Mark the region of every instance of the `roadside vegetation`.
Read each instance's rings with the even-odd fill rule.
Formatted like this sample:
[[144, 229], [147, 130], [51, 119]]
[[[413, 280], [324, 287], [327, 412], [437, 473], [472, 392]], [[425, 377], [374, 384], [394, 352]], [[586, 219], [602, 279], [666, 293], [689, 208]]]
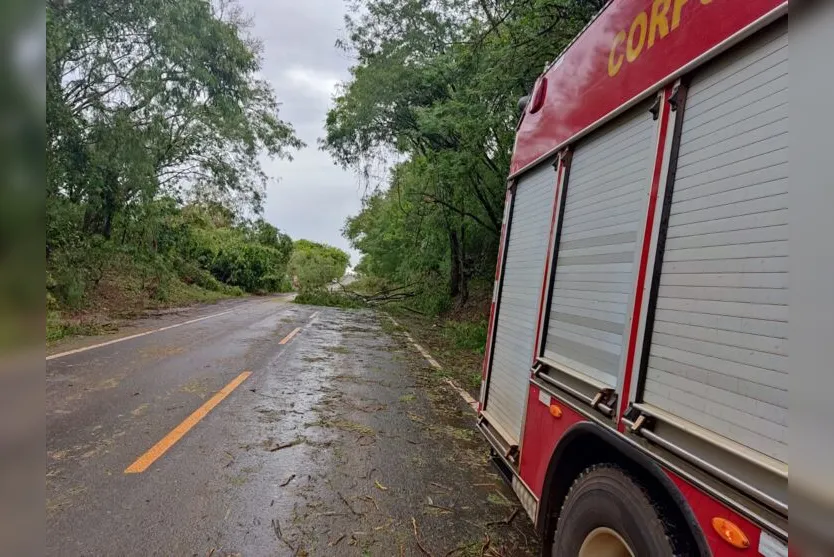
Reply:
[[[409, 292], [408, 307], [425, 315], [436, 315], [463, 308], [474, 298], [476, 303], [483, 296], [472, 291], [493, 277], [500, 234], [508, 171], [519, 109], [517, 100], [530, 92], [537, 76], [606, 2], [603, 0], [542, 0], [520, 1], [445, 0], [437, 3], [418, 0], [363, 0], [347, 19], [347, 39], [339, 45], [358, 61], [328, 114], [322, 146], [338, 163], [367, 177], [368, 192], [360, 213], [347, 219], [343, 233], [364, 256], [355, 269], [366, 276], [382, 279]], [[374, 179], [386, 166], [392, 169], [383, 179]]]
[[352, 298], [334, 290], [335, 281], [343, 277], [349, 263], [349, 258], [348, 254], [337, 248], [328, 245], [302, 240], [295, 242], [295, 248], [290, 263], [290, 269], [298, 294], [295, 298], [295, 303], [346, 308], [356, 308], [365, 306], [360, 300]]
[[362, 278], [346, 288], [345, 296], [395, 312], [422, 341], [443, 352], [459, 351], [445, 361], [469, 360], [476, 370], [483, 350], [515, 127], [520, 115], [518, 99], [530, 93], [538, 75], [601, 8], [607, 0], [542, 0], [520, 1], [445, 0], [437, 3], [418, 0], [363, 0], [347, 20], [347, 39], [339, 45], [357, 61], [327, 117], [326, 136], [320, 145], [340, 164], [366, 177], [367, 192], [361, 212], [347, 219], [343, 233], [364, 256], [355, 268]]
[[46, 291], [48, 339], [97, 329], [97, 315], [133, 315], [145, 310], [246, 294], [299, 290], [299, 302], [346, 307], [395, 306], [416, 316], [452, 321], [442, 329], [469, 349], [485, 338], [486, 311], [497, 252], [518, 98], [528, 93], [542, 68], [598, 10], [605, 0], [470, 1], [366, 0], [351, 5], [345, 40], [336, 45], [357, 61], [329, 111], [321, 146], [340, 164], [365, 178], [366, 194], [361, 212], [348, 218], [343, 233], [364, 256], [355, 268], [361, 278], [345, 289], [333, 284], [348, 266], [348, 256], [336, 248], [290, 238], [261, 218], [268, 178], [261, 167], [262, 156], [287, 159], [302, 146], [291, 125], [281, 119], [272, 86], [260, 77], [260, 45], [247, 33], [248, 23], [233, 0], [143, 1], [126, 5], [103, 0], [47, 3]]
[[229, 0], [215, 2], [144, 0], [128, 4], [104, 0], [47, 3], [46, 297], [48, 342], [70, 334], [98, 333], [112, 325], [111, 318], [137, 315], [148, 309], [218, 300], [223, 297], [291, 290], [293, 272], [303, 277], [326, 268], [323, 279], [344, 271], [348, 256], [335, 248], [294, 241], [261, 217], [268, 178], [261, 166], [262, 157], [287, 158], [302, 145], [291, 125], [280, 118], [278, 102], [269, 83], [260, 78], [260, 46], [247, 32], [248, 24], [237, 5]]

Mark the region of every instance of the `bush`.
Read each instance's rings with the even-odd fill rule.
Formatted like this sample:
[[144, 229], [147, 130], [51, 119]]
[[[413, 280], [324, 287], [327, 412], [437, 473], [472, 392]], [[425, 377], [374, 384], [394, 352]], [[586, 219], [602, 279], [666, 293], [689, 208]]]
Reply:
[[443, 335], [452, 342], [457, 348], [470, 350], [478, 354], [483, 354], [487, 336], [487, 321], [475, 322], [463, 322], [448, 320], [443, 327]]
[[288, 292], [292, 291], [292, 285], [289, 277], [285, 274], [268, 274], [261, 278], [262, 289], [268, 292]]
[[264, 221], [238, 221], [232, 212], [211, 204], [182, 205], [179, 201], [164, 197], [129, 207], [113, 216], [112, 226], [107, 235], [86, 233], [87, 213], [61, 197], [50, 200], [47, 207], [49, 218], [47, 230], [46, 289], [48, 310], [47, 337], [52, 340], [68, 335], [83, 333], [88, 330], [78, 325], [80, 316], [89, 310], [114, 316], [130, 316], [149, 308], [214, 301], [227, 296], [240, 296], [247, 292], [260, 293], [289, 291], [293, 285], [286, 271], [293, 247], [292, 239]]
[[343, 250], [324, 244], [316, 243], [305, 240], [297, 240], [289, 264], [290, 271], [297, 278], [301, 292], [321, 289], [335, 279], [342, 278], [349, 262], [349, 256]]

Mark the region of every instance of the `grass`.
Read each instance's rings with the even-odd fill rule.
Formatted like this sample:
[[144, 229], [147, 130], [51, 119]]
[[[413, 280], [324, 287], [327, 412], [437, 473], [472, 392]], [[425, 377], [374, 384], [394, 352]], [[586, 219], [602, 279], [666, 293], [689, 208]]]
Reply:
[[372, 437], [376, 435], [376, 431], [368, 426], [347, 420], [339, 419], [322, 419], [313, 424], [321, 427], [330, 428], [334, 428], [367, 436]]
[[391, 320], [383, 317], [380, 321], [380, 329], [387, 334], [391, 335], [399, 333], [405, 329], [401, 326], [395, 325]]
[[498, 506], [511, 506], [514, 504], [504, 496], [495, 490], [487, 495], [487, 500], [491, 503]]
[[232, 297], [245, 295], [241, 289], [217, 282], [218, 290], [207, 289], [193, 283], [188, 285], [171, 273], [165, 274], [160, 280], [144, 282], [139, 278], [140, 272], [128, 261], [118, 260], [113, 263], [97, 285], [89, 287], [88, 291], [77, 296], [72, 303], [59, 304], [53, 295], [47, 294], [46, 343], [50, 344], [65, 338], [75, 336], [91, 336], [118, 330], [117, 320], [141, 317], [149, 310], [187, 306], [203, 303], [212, 303]]
[[47, 316], [46, 325], [46, 343], [49, 344], [70, 336], [91, 336], [105, 333], [112, 330], [112, 327], [108, 327], [104, 324], [91, 321], [77, 320], [66, 319], [59, 311], [50, 311]]
[[487, 334], [487, 320], [475, 322], [471, 322], [447, 320], [443, 325], [442, 330], [442, 335], [452, 344], [457, 348], [464, 350], [469, 350], [476, 354], [483, 355]]
[[450, 378], [476, 397], [481, 385], [481, 368], [487, 331], [487, 321], [480, 313], [465, 320], [437, 318], [416, 315], [411, 312], [399, 311], [390, 309], [401, 326], [397, 326], [382, 315], [379, 320], [381, 329], [388, 334], [394, 334], [404, 330], [409, 331], [421, 345], [425, 347], [442, 366], [441, 370], [433, 370], [432, 376], [439, 380]]

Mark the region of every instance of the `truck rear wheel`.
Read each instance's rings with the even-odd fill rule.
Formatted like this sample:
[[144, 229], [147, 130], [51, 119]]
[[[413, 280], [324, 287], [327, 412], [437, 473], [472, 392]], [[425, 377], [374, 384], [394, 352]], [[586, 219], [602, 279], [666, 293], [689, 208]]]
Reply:
[[666, 557], [676, 555], [674, 542], [667, 529], [660, 512], [643, 486], [634, 478], [616, 465], [604, 464], [590, 467], [583, 471], [572, 484], [562, 507], [551, 547], [545, 548], [543, 554], [555, 557]]

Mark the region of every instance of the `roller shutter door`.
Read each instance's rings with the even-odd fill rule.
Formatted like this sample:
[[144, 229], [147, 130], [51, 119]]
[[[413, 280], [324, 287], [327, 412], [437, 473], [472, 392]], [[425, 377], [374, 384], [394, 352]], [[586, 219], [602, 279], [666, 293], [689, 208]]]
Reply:
[[624, 330], [635, 278], [638, 233], [644, 220], [655, 151], [656, 122], [652, 118], [648, 105], [641, 105], [606, 127], [576, 149], [571, 163], [544, 350], [544, 356], [559, 366], [592, 378], [609, 386], [614, 387], [621, 365]]
[[552, 165], [545, 163], [521, 178], [517, 186], [512, 211], [495, 334], [495, 341], [485, 409], [506, 433], [515, 437], [506, 441], [517, 444], [520, 436], [532, 359], [539, 300], [549, 237], [556, 182], [556, 173]]
[[788, 26], [780, 25], [740, 46], [693, 79], [685, 111], [676, 183], [674, 188], [643, 398], [649, 403], [783, 462], [787, 459], [788, 181]]

